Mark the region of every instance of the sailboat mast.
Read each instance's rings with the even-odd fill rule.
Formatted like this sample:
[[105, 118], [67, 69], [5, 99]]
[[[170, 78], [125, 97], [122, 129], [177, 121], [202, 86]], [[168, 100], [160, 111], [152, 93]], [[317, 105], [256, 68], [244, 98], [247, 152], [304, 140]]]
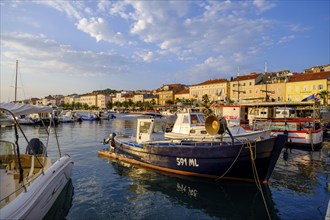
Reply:
[[16, 60], [16, 70], [15, 85], [15, 97], [14, 102], [18, 101], [17, 100], [17, 83], [18, 69], [18, 60]]

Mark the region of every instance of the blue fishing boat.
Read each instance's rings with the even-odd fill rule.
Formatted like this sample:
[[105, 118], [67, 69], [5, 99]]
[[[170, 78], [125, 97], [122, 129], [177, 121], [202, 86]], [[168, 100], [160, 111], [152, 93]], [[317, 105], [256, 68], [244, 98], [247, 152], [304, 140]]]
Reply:
[[[166, 120], [159, 118], [150, 118], [146, 119], [138, 119], [136, 136], [118, 136], [113, 132], [104, 143], [110, 143], [110, 148], [98, 151], [98, 154], [153, 169], [187, 176], [211, 178], [216, 179], [225, 179], [267, 183], [273, 171], [282, 149], [287, 139], [287, 135], [280, 135], [263, 139], [255, 140], [222, 142], [221, 139], [211, 141], [176, 139], [167, 139], [163, 137], [166, 130]], [[220, 125], [210, 128], [224, 131], [222, 127], [226, 125], [218, 123]]]

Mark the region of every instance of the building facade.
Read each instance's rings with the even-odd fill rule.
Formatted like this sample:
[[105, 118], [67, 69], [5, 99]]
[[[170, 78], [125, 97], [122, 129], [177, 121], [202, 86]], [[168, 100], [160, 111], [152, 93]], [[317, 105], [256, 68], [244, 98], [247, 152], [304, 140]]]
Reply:
[[330, 71], [326, 72], [309, 73], [301, 74], [296, 74], [291, 77], [286, 85], [286, 101], [302, 101], [303, 99], [315, 94], [315, 95], [324, 90], [328, 91], [330, 92], [329, 88], [330, 72]]
[[212, 79], [214, 80], [209, 80], [189, 87], [189, 93], [191, 98], [195, 99], [199, 102], [203, 100], [203, 95], [207, 95], [209, 99], [209, 101], [220, 101], [225, 100], [226, 97], [228, 97], [228, 93], [229, 89], [228, 85], [229, 85], [227, 80], [223, 79]]
[[258, 98], [256, 95], [256, 91], [255, 86], [256, 85], [261, 83], [263, 79], [263, 74], [253, 73], [251, 74], [240, 76], [238, 76], [229, 82], [230, 90], [229, 97], [232, 102], [239, 103], [255, 102], [256, 101], [260, 98], [258, 94]]

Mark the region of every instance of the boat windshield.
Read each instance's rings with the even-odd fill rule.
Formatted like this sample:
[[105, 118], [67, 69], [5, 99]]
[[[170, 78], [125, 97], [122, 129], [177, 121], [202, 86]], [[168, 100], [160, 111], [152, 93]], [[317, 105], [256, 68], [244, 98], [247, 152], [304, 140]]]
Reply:
[[6, 167], [13, 161], [14, 163], [14, 159], [16, 154], [15, 148], [15, 144], [11, 142], [2, 140], [0, 140], [0, 163], [1, 167], [7, 168]]
[[151, 126], [151, 122], [140, 122], [140, 133], [144, 133], [148, 134], [149, 132], [149, 130]]
[[165, 133], [166, 129], [166, 123], [163, 121], [157, 121], [155, 123], [154, 122], [153, 133]]
[[191, 124], [204, 124], [205, 122], [205, 116], [202, 114], [191, 114], [190, 116]]

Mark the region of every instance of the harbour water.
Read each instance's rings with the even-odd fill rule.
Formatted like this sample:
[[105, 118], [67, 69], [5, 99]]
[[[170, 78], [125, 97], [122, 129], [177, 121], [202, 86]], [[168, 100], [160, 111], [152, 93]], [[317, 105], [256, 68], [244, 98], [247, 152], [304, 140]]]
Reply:
[[[100, 142], [112, 132], [131, 135], [135, 132], [136, 122], [136, 116], [120, 115], [116, 119], [108, 121], [84, 121], [80, 123], [61, 124], [56, 127], [63, 153], [68, 153], [74, 161], [72, 180], [73, 191], [69, 189], [63, 195], [61, 199], [69, 209], [57, 208], [55, 214], [48, 215], [47, 219], [139, 219], [270, 219], [324, 219], [329, 201], [330, 163], [330, 142], [325, 141], [322, 151], [316, 152], [309, 152], [296, 150], [288, 151], [287, 154], [283, 151], [268, 185], [263, 185], [261, 192], [254, 183], [248, 183], [194, 179], [175, 176], [150, 170], [98, 156], [97, 151], [105, 147]], [[46, 132], [39, 127], [23, 126], [28, 137], [43, 137]], [[14, 129], [1, 129], [1, 136], [12, 136]], [[49, 156], [53, 157], [58, 149], [49, 150]], [[55, 143], [54, 139], [49, 141]]]

